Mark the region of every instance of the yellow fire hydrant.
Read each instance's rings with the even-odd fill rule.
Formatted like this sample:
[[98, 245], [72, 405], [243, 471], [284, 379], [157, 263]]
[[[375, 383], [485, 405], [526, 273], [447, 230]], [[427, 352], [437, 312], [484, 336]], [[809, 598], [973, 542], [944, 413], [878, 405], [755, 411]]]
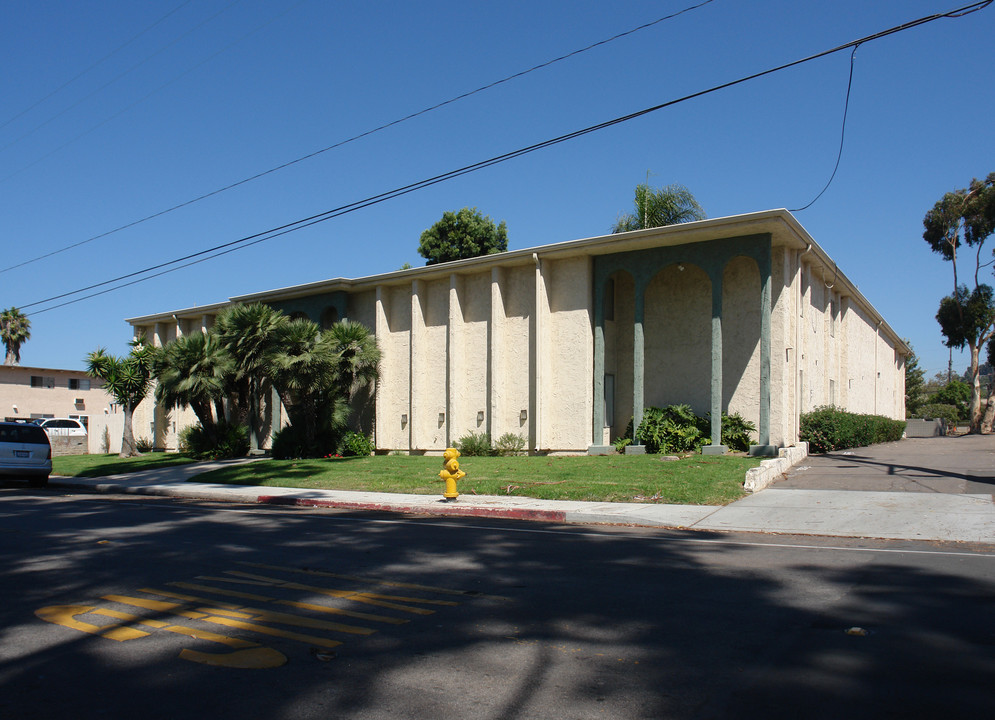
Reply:
[[445, 489], [443, 494], [446, 502], [454, 502], [458, 498], [457, 481], [466, 476], [465, 472], [459, 468], [458, 458], [460, 457], [460, 452], [454, 448], [448, 448], [443, 455], [444, 470], [440, 471], [439, 476], [445, 483]]

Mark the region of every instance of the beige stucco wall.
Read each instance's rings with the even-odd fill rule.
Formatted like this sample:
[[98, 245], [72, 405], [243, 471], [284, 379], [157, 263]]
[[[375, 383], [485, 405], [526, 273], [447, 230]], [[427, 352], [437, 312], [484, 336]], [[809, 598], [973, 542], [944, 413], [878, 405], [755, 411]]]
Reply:
[[[898, 338], [786, 211], [770, 211], [753, 218], [722, 219], [573, 242], [353, 280], [339, 279], [236, 299], [307, 307], [344, 294], [348, 317], [374, 329], [383, 357], [376, 399], [376, 440], [378, 449], [436, 453], [470, 432], [489, 432], [494, 439], [507, 432], [524, 435], [531, 450], [580, 453], [605, 439], [592, 429], [594, 399], [593, 256], [734, 237], [771, 236], [770, 443], [783, 446], [797, 440], [798, 414], [832, 402], [851, 411], [903, 416], [904, 376]], [[687, 403], [702, 416], [711, 409], [711, 285], [706, 273], [691, 263], [661, 268], [646, 290], [644, 316], [644, 406]], [[722, 406], [759, 425], [761, 280], [755, 260], [735, 257], [724, 269], [722, 296]], [[613, 275], [614, 314], [604, 322], [605, 374], [614, 376], [614, 422], [609, 439], [619, 438], [633, 412], [634, 281], [626, 272]], [[197, 309], [136, 319], [158, 343], [208, 327], [220, 305], [198, 313]], [[136, 435], [147, 435], [154, 424], [167, 444], [194, 416], [188, 412], [153, 413], [149, 402], [136, 415]]]

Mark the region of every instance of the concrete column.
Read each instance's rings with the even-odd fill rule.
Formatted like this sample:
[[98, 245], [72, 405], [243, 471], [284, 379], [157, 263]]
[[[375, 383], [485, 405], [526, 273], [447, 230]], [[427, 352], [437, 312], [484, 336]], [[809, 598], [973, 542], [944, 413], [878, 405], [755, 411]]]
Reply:
[[[633, 426], [634, 432], [638, 428], [643, 416], [644, 408], [645, 378], [645, 348], [643, 327], [646, 285], [638, 280], [635, 287], [634, 302], [633, 357]], [[644, 447], [636, 441], [631, 447]], [[640, 451], [632, 451], [636, 454]]]
[[421, 450], [421, 434], [417, 426], [422, 420], [420, 413], [422, 404], [421, 399], [422, 356], [424, 352], [423, 346], [426, 341], [426, 332], [424, 310], [422, 303], [422, 295], [426, 292], [425, 283], [421, 280], [414, 280], [412, 284], [411, 297], [411, 313], [409, 379], [410, 396], [409, 401], [409, 450]]
[[490, 320], [488, 324], [487, 381], [488, 415], [485, 419], [486, 432], [493, 437], [499, 421], [503, 422], [506, 409], [503, 404], [505, 367], [503, 363], [505, 338], [504, 273], [500, 267], [494, 267], [491, 271], [490, 298]]
[[728, 448], [721, 444], [722, 428], [721, 424], [723, 377], [722, 314], [723, 310], [722, 301], [724, 268], [718, 267], [711, 278], [712, 298], [711, 336], [711, 381], [710, 390], [711, 444], [702, 448], [702, 454], [709, 455], [719, 455], [727, 452]]
[[[386, 442], [390, 436], [387, 430], [388, 414], [386, 400], [386, 390], [378, 384], [375, 390], [374, 442], [376, 447], [381, 448], [381, 438]], [[374, 334], [382, 344], [388, 336], [388, 326], [386, 310], [384, 300], [385, 293], [383, 285], [376, 285]]]
[[207, 314], [201, 316], [200, 327], [200, 331], [205, 334], [209, 331], [210, 327], [211, 327], [213, 318]]
[[[446, 378], [445, 433], [446, 447], [451, 447], [454, 438], [452, 436], [456, 421], [463, 417], [465, 400], [461, 392], [458, 398], [455, 391], [463, 385], [465, 374], [463, 344], [459, 342], [459, 337], [462, 336], [463, 314], [460, 301], [463, 288], [463, 279], [454, 273], [450, 275], [446, 348]], [[463, 404], [459, 401], [463, 397]]]
[[771, 262], [769, 252], [762, 259], [758, 260], [761, 282], [761, 286], [760, 371], [759, 406], [758, 445], [751, 447], [749, 453], [753, 455], [776, 456], [779, 449], [770, 445], [771, 377]]
[[604, 299], [605, 287], [596, 285], [594, 289], [594, 347], [593, 370], [593, 409], [591, 447], [601, 447], [603, 442], [604, 410], [605, 341], [604, 334]]

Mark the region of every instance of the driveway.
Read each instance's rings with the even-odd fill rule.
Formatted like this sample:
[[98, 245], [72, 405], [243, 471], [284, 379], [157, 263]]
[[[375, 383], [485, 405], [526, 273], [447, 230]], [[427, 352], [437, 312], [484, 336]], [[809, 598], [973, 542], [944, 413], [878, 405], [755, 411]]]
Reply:
[[787, 473], [784, 479], [770, 486], [776, 489], [842, 490], [989, 495], [995, 494], [995, 435], [965, 435], [956, 437], [915, 438], [844, 451], [810, 456]]

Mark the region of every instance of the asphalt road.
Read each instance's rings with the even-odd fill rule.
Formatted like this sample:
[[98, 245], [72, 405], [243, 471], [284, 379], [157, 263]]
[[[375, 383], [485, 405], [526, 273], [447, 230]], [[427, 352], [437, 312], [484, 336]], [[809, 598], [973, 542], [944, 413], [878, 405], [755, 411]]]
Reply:
[[995, 494], [995, 435], [964, 435], [950, 437], [916, 438], [811, 456], [787, 473], [787, 477], [771, 486], [777, 488], [964, 494]]
[[630, 718], [779, 718], [984, 717], [990, 714], [995, 667], [995, 555], [972, 546], [545, 525], [242, 506], [6, 489], [0, 498], [0, 716], [14, 718], [403, 718], [407, 719]]

